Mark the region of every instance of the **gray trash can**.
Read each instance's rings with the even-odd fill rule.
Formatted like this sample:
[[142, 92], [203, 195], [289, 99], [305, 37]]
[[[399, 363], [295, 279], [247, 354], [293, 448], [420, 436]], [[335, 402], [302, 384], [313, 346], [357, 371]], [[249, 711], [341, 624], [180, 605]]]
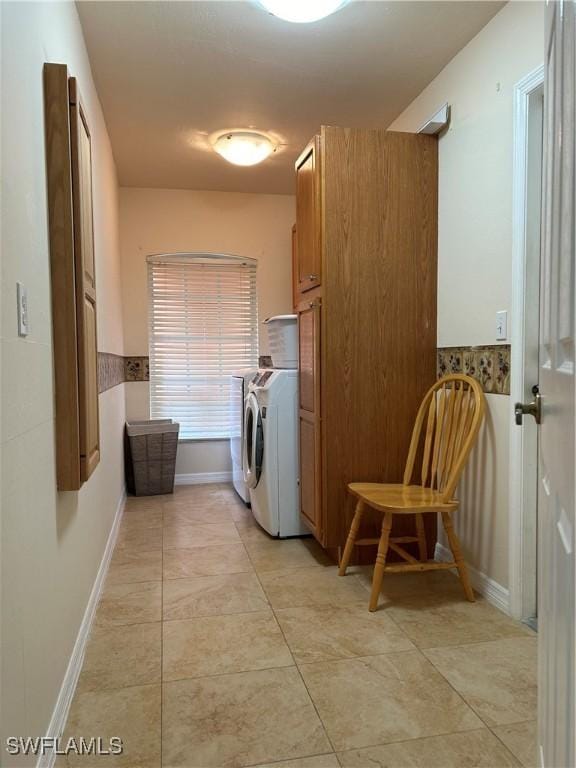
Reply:
[[168, 494], [173, 492], [179, 428], [179, 423], [173, 423], [171, 419], [162, 420], [134, 421], [126, 423], [126, 479], [128, 492], [138, 496]]

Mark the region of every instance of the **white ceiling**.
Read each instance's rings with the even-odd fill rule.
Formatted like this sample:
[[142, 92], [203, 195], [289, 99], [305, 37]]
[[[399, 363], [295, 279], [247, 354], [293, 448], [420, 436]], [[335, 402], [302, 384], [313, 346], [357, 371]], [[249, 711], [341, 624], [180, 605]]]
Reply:
[[[279, 193], [292, 193], [294, 159], [321, 124], [386, 128], [470, 39], [488, 22], [504, 3], [471, 0], [440, 2], [395, 2], [355, 0], [334, 15], [314, 24], [290, 24], [270, 15], [252, 0], [195, 0], [190, 2], [159, 0], [148, 2], [77, 2], [94, 75], [109, 129], [121, 185], [129, 186]], [[279, 151], [261, 165], [247, 168], [233, 167], [212, 151], [207, 138], [214, 131], [249, 127], [272, 132], [282, 141]]]

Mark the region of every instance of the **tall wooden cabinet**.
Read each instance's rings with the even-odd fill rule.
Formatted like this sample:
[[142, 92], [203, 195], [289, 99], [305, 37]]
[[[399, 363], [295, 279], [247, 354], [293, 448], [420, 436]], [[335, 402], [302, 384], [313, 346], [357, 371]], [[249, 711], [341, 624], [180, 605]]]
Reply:
[[[302, 517], [323, 547], [337, 549], [344, 544], [353, 508], [345, 487], [352, 481], [401, 482], [414, 418], [425, 390], [435, 381], [436, 359], [437, 193], [437, 141], [435, 137], [375, 130], [323, 127], [296, 162], [297, 210], [294, 282], [299, 324], [300, 499]], [[371, 536], [378, 521], [368, 520], [366, 533]], [[431, 545], [435, 539], [435, 530], [428, 530]], [[409, 531], [412, 520], [402, 523]]]

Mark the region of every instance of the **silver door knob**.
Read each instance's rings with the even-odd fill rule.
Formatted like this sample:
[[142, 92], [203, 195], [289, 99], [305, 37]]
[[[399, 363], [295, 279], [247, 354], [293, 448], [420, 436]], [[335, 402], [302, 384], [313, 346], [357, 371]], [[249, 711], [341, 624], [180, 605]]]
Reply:
[[310, 274], [308, 277], [309, 281], [313, 281], [318, 279], [317, 276], [318, 275]]
[[517, 425], [521, 426], [523, 423], [523, 419], [524, 415], [529, 415], [533, 416], [537, 424], [541, 424], [542, 408], [542, 398], [539, 392], [539, 388], [536, 384], [532, 389], [532, 393], [534, 396], [534, 400], [528, 403], [515, 403], [515, 420]]

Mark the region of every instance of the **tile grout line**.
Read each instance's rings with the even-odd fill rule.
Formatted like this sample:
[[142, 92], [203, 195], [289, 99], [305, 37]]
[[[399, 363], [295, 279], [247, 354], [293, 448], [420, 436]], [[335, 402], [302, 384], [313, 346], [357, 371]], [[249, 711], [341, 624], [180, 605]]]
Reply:
[[[523, 767], [524, 763], [500, 737], [493, 729], [492, 727], [488, 726], [487, 727], [489, 731], [512, 756], [518, 763], [518, 765]], [[522, 721], [522, 724], [527, 723], [533, 722], [535, 721]], [[520, 723], [511, 723], [509, 724], [502, 724], [505, 725], [516, 725]], [[501, 726], [493, 726], [496, 727], [503, 727]]]
[[198, 675], [191, 677], [184, 677], [166, 680], [166, 684], [186, 681], [201, 680], [224, 677], [232, 677], [254, 672], [262, 672], [276, 670], [288, 669], [296, 665], [290, 664], [280, 666], [264, 667], [227, 672], [220, 672]]
[[452, 650], [460, 648], [465, 648], [497, 642], [509, 640], [516, 640], [525, 639], [526, 635], [519, 634], [517, 635], [510, 635], [495, 637], [490, 640], [473, 641], [467, 642], [462, 642], [446, 645], [436, 645], [423, 647], [415, 645], [421, 652], [431, 651]]
[[[362, 747], [355, 747], [339, 751], [341, 754], [369, 749], [407, 744], [413, 744], [417, 742], [424, 742], [433, 739], [439, 739], [448, 736], [455, 736], [474, 733], [487, 732], [492, 733], [492, 729], [483, 725], [482, 726], [456, 731], [451, 731], [446, 733], [424, 736], [419, 736], [415, 738], [407, 738], [374, 744], [369, 745]], [[504, 745], [509, 753], [511, 754], [516, 762], [520, 762], [518, 758], [514, 755], [509, 748]]]
[[406, 744], [409, 745], [418, 742], [423, 742], [432, 739], [440, 739], [449, 736], [453, 736], [490, 731], [487, 727], [481, 727], [470, 728], [462, 730], [423, 736], [419, 736], [415, 738], [403, 738], [399, 740], [395, 740], [368, 745], [361, 747], [354, 747], [346, 749], [340, 751], [341, 754], [383, 747], [394, 746]]
[[309, 755], [299, 758], [290, 758], [273, 761], [269, 761], [265, 764], [259, 763], [253, 763], [241, 766], [241, 768], [262, 768], [263, 765], [268, 766], [268, 765], [275, 766], [289, 765], [295, 761], [308, 760], [306, 759], [317, 757], [333, 756], [336, 758], [338, 765], [342, 765], [338, 759], [337, 753], [333, 752], [324, 752], [322, 753], [317, 753], [313, 755]]
[[[276, 623], [282, 635], [284, 641], [294, 663], [294, 666], [302, 682], [324, 732], [328, 743], [331, 747], [334, 754], [336, 754], [335, 747], [329, 735], [325, 724], [312, 697], [294, 657], [294, 655], [285, 635], [284, 631], [277, 617], [274, 607], [269, 599], [261, 580], [258, 572], [252, 560], [250, 553], [246, 547], [247, 554], [253, 568], [260, 587], [268, 602]], [[338, 758], [335, 759], [339, 762]]]
[[[423, 657], [431, 664], [434, 669], [470, 710], [481, 722], [485, 727], [491, 730], [491, 728], [482, 716], [466, 699], [463, 694], [456, 689], [450, 681], [426, 654], [419, 649]], [[460, 646], [448, 646], [448, 648], [452, 649]], [[441, 648], [436, 649], [429, 649], [432, 650], [441, 650]], [[525, 723], [529, 721], [521, 721]]]

